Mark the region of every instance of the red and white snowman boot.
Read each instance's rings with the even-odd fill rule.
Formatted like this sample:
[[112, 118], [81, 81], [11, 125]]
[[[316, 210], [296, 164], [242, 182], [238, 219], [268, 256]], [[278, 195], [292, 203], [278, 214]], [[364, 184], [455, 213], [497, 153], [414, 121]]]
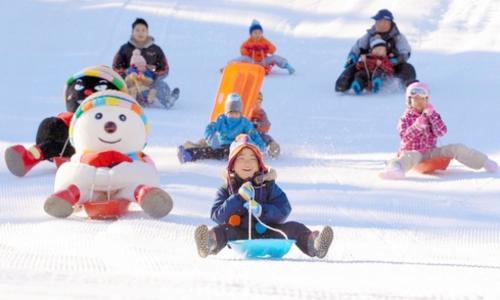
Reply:
[[43, 153], [39, 147], [35, 145], [27, 149], [21, 145], [15, 145], [10, 147], [5, 150], [5, 161], [8, 168], [11, 173], [16, 176], [22, 177], [26, 174], [36, 165], [45, 159]]
[[61, 218], [66, 218], [70, 216], [74, 212], [74, 208], [75, 204], [79, 201], [80, 197], [80, 191], [76, 185], [70, 185], [68, 188], [57, 192], [48, 197], [45, 202], [44, 209], [46, 213], [54, 217]]
[[136, 188], [134, 195], [137, 202], [141, 207], [145, 213], [154, 218], [161, 218], [167, 215], [171, 211], [173, 207], [173, 203], [172, 199], [169, 194], [162, 189], [161, 188], [144, 186], [145, 185], [141, 185]]

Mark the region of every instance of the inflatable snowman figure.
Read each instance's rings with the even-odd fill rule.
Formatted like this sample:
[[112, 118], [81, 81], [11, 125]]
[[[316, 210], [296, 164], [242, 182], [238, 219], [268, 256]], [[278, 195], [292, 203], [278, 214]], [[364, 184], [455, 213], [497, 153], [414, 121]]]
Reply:
[[69, 131], [70, 142], [75, 149], [75, 153], [69, 162], [63, 164], [57, 171], [54, 190], [56, 192], [46, 199], [44, 209], [49, 215], [60, 218], [65, 218], [71, 215], [78, 206], [91, 202], [103, 202], [111, 200], [123, 200], [138, 203], [145, 213], [154, 218], [160, 218], [165, 216], [172, 210], [173, 202], [169, 194], [159, 187], [160, 179], [153, 161], [142, 152], [146, 144], [149, 130], [149, 125], [146, 117], [142, 109], [136, 101], [127, 94], [117, 91], [108, 90], [101, 92], [95, 93], [85, 99], [76, 111], [71, 121]]

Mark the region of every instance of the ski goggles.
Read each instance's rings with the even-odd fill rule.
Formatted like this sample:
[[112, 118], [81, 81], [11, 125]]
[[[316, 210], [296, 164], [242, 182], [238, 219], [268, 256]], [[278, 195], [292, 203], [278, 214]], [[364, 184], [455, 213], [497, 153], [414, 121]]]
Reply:
[[425, 88], [419, 87], [415, 87], [410, 90], [409, 95], [412, 97], [417, 96], [428, 97], [428, 92]]

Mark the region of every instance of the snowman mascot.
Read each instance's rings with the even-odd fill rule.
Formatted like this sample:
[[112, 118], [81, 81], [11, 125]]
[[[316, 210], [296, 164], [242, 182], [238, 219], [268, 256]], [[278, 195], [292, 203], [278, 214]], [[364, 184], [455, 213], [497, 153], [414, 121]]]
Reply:
[[162, 218], [170, 212], [173, 206], [173, 202], [169, 194], [159, 187], [160, 179], [153, 161], [142, 152], [146, 144], [149, 130], [149, 125], [146, 117], [142, 109], [136, 101], [127, 94], [117, 91], [108, 90], [101, 92], [95, 93], [85, 99], [76, 111], [71, 121], [69, 131], [70, 142], [75, 149], [75, 153], [69, 162], [63, 164], [57, 171], [54, 188], [55, 193], [46, 199], [44, 209], [49, 215], [60, 218], [65, 218], [71, 215], [78, 206], [90, 201], [125, 200], [138, 203], [145, 213], [154, 218]]

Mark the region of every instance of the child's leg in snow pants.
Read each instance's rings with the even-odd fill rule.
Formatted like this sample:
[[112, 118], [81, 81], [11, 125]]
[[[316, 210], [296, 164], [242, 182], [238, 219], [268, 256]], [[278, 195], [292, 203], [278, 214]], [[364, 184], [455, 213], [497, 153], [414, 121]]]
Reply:
[[424, 160], [425, 160], [437, 157], [446, 157], [455, 159], [466, 166], [475, 169], [481, 169], [484, 165], [488, 157], [484, 154], [474, 149], [469, 148], [462, 144], [450, 144], [442, 147], [438, 147], [429, 152], [423, 153], [423, 154], [417, 151], [409, 151], [402, 153], [399, 157], [389, 161], [389, 165], [393, 166], [398, 163], [405, 173], [410, 170], [419, 163]]
[[[214, 255], [225, 247], [229, 241], [244, 239], [248, 239], [248, 230], [239, 227], [235, 227], [226, 224], [222, 224], [210, 229], [215, 233], [217, 245], [213, 252]], [[296, 244], [301, 251], [308, 255], [311, 255], [307, 252], [308, 246], [308, 238], [311, 232], [305, 225], [297, 222], [287, 222], [282, 224], [272, 225], [271, 226], [283, 231], [287, 234], [288, 238], [296, 240]], [[281, 234], [268, 230], [263, 234], [257, 234], [254, 229], [252, 232], [252, 238], [284, 238]]]
[[220, 160], [227, 159], [229, 156], [229, 145], [225, 145], [221, 148], [219, 148], [215, 149], [208, 146], [204, 147], [199, 147], [186, 149], [184, 150], [190, 153], [192, 157], [192, 161], [200, 160], [205, 159], [215, 159]]
[[354, 80], [358, 81], [362, 89], [363, 89], [367, 88], [368, 84], [368, 76], [365, 70], [359, 70], [354, 73]]

